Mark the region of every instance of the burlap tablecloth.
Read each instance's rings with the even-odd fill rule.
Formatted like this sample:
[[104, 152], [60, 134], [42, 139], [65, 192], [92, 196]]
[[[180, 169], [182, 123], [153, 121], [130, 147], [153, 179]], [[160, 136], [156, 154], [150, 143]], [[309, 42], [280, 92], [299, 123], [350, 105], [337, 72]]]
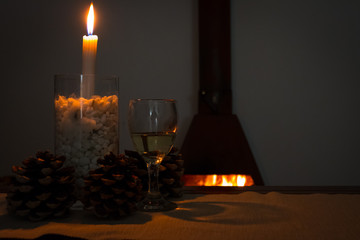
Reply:
[[252, 192], [245, 192], [238, 194], [210, 194], [206, 195], [194, 194], [185, 195], [181, 200], [176, 201], [179, 208], [173, 211], [158, 213], [147, 213], [139, 212], [118, 221], [110, 220], [100, 220], [85, 212], [78, 210], [73, 210], [69, 218], [33, 223], [7, 215], [6, 209], [5, 194], [0, 194], [0, 238], [10, 237], [33, 238], [49, 233], [54, 233], [89, 239], [217, 239], [360, 239], [360, 194], [283, 194], [274, 192], [263, 194]]

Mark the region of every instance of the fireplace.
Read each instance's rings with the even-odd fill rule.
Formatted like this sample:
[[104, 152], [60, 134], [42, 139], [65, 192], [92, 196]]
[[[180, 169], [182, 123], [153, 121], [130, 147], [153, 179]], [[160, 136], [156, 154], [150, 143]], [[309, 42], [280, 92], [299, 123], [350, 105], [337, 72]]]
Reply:
[[185, 186], [194, 185], [224, 185], [229, 186], [229, 181], [237, 185], [242, 182], [245, 186], [256, 185], [263, 185], [263, 181], [238, 118], [232, 112], [231, 69], [230, 18], [230, 0], [199, 0], [199, 75], [200, 85], [198, 101], [198, 114], [193, 119], [184, 141], [181, 151], [184, 160], [185, 170], [185, 174], [184, 178]]

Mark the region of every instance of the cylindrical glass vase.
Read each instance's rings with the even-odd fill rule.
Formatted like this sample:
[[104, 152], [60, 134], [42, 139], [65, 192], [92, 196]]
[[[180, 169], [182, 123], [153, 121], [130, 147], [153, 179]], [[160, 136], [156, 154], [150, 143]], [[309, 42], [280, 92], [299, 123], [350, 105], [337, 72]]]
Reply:
[[86, 176], [90, 169], [96, 169], [97, 159], [111, 152], [117, 155], [119, 150], [118, 121], [118, 78], [114, 76], [103, 77], [90, 74], [77, 74], [73, 75], [55, 75], [55, 153], [66, 156], [66, 165], [75, 167], [75, 173], [78, 185], [82, 183], [82, 177]]

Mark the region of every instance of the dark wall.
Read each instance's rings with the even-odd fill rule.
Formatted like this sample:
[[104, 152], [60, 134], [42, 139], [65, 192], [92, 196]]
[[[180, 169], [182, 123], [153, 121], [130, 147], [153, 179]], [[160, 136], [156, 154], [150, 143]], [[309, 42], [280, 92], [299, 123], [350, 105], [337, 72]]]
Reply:
[[233, 88], [235, 92], [234, 108], [242, 123], [255, 156], [266, 183], [273, 185], [360, 185], [360, 178], [358, 172], [360, 165], [359, 139], [360, 133], [360, 93], [360, 5], [359, 1], [292, 0], [258, 1], [232, 1], [233, 59]]

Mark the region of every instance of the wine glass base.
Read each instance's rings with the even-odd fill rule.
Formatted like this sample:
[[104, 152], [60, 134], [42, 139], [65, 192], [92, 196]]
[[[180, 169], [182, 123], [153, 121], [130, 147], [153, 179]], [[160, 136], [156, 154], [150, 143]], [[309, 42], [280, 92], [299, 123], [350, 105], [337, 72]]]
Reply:
[[173, 209], [177, 208], [177, 204], [169, 201], [163, 198], [163, 197], [156, 199], [146, 197], [146, 198], [141, 201], [137, 204], [138, 210], [148, 212], [156, 212], [173, 210]]

